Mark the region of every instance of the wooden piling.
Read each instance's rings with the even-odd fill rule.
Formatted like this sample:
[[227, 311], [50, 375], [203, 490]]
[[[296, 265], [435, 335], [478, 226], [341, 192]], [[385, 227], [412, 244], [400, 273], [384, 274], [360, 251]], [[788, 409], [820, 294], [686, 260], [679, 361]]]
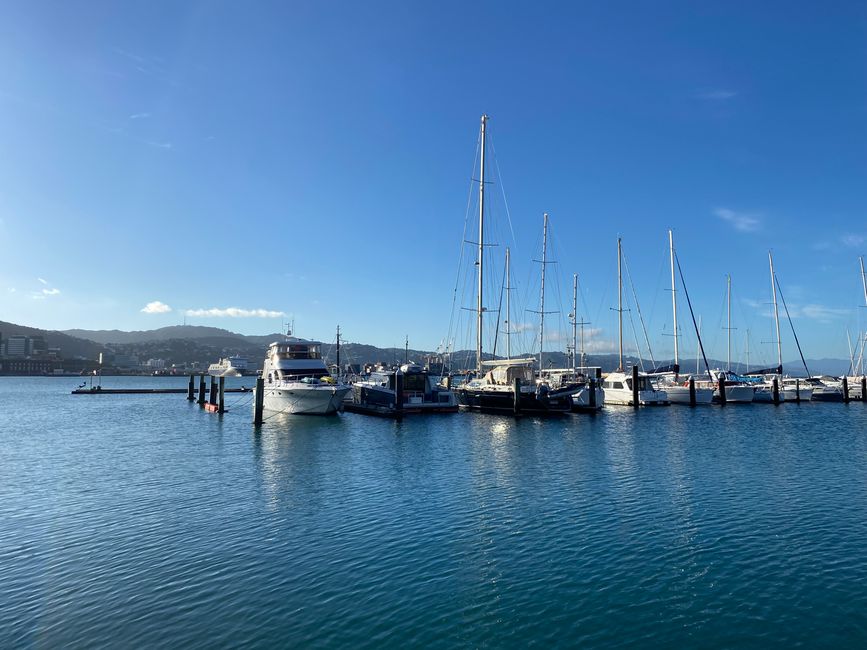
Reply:
[[589, 378], [589, 405], [591, 409], [595, 409], [597, 405], [596, 400], [596, 378]]
[[521, 380], [519, 377], [515, 377], [513, 384], [513, 413], [516, 415], [520, 415], [521, 411], [521, 405], [520, 401], [521, 393]]
[[208, 403], [213, 406], [217, 406], [217, 379], [215, 376], [211, 376], [210, 381], [209, 393], [208, 398]]
[[695, 381], [694, 377], [690, 376], [688, 381], [689, 391], [689, 398], [690, 406], [696, 406], [696, 394]]
[[203, 406], [205, 402], [206, 382], [204, 373], [200, 377], [199, 390], [197, 403], [201, 406]]
[[721, 406], [725, 406], [727, 403], [727, 399], [725, 383], [725, 377], [721, 374], [718, 380], [719, 402]]
[[862, 375], [861, 380], [861, 398], [863, 402], [867, 403], [867, 376]]
[[849, 391], [848, 380], [846, 374], [842, 378], [842, 384], [843, 402], [848, 404], [850, 400], [849, 395]]
[[222, 414], [225, 413], [225, 377], [221, 376], [219, 379], [219, 392], [218, 413]]
[[195, 400], [195, 391], [194, 374], [190, 374], [188, 387], [187, 394], [187, 400], [191, 402]]
[[780, 402], [780, 396], [778, 378], [774, 377], [772, 381], [772, 389], [773, 403], [777, 406]]
[[638, 366], [633, 364], [632, 369], [632, 387], [633, 407], [637, 409], [639, 405], [638, 370]]
[[800, 380], [796, 378], [796, 397], [795, 402], [799, 405], [801, 401], [800, 392]]
[[254, 408], [254, 425], [258, 426], [263, 423], [264, 390], [264, 380], [261, 376], [257, 378], [255, 391]]

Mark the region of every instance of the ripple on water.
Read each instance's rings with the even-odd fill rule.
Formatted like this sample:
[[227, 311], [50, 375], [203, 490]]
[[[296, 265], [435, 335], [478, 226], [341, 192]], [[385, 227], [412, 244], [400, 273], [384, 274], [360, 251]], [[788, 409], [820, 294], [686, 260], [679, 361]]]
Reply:
[[0, 646], [133, 646], [296, 645], [319, 647], [565, 645], [634, 647], [668, 645], [862, 645], [867, 639], [867, 553], [862, 545], [867, 527], [867, 408], [835, 405], [647, 410], [614, 409], [596, 416], [538, 420], [463, 414], [392, 422], [347, 414], [332, 418], [275, 417], [254, 433], [246, 406], [218, 419], [172, 396], [70, 397], [62, 380], [0, 379], [0, 383], [0, 468]]

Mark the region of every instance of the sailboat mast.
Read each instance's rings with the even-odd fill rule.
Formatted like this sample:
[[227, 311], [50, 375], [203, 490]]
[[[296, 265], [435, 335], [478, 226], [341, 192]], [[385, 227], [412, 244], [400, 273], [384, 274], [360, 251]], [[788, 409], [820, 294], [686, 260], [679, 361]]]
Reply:
[[572, 343], [571, 366], [574, 370], [576, 366], [577, 340], [577, 289], [578, 275], [573, 273], [573, 301], [571, 318], [572, 330]]
[[729, 273], [727, 277], [727, 363], [726, 370], [731, 371], [731, 277]]
[[338, 324], [336, 335], [336, 363], [338, 370], [338, 375], [340, 375], [340, 327]]
[[510, 333], [510, 294], [511, 290], [510, 283], [510, 249], [506, 247], [506, 257], [505, 261], [506, 271], [506, 334], [507, 354], [507, 358], [511, 360]]
[[698, 325], [697, 347], [696, 352], [696, 375], [700, 374], [699, 373], [699, 369], [700, 347], [700, 335], [702, 327], [702, 316], [699, 314]]
[[477, 278], [478, 282], [477, 293], [477, 340], [476, 344], [477, 360], [477, 372], [481, 375], [482, 365], [483, 297], [483, 263], [484, 241], [484, 206], [485, 172], [486, 130], [487, 115], [481, 115], [481, 131], [479, 195], [479, 226], [477, 260]]
[[623, 322], [622, 315], [623, 311], [622, 306], [622, 273], [621, 264], [622, 260], [621, 239], [619, 236], [617, 242], [617, 246], [618, 258], [617, 262], [618, 274], [618, 309], [619, 331], [619, 363], [618, 370], [623, 371]]
[[769, 250], [769, 256], [770, 272], [772, 288], [773, 304], [777, 340], [778, 356], [778, 372], [782, 374], [782, 363], [781, 340], [777, 296], [777, 291], [775, 277], [772, 254]]
[[544, 309], [545, 287], [546, 253], [547, 238], [548, 218], [548, 213], [544, 213], [543, 218], [543, 231], [542, 258], [540, 302], [540, 340], [539, 363], [539, 371], [542, 372], [543, 368], [544, 325], [544, 317], [545, 313]]
[[668, 232], [669, 237], [670, 253], [671, 287], [673, 316], [674, 356], [674, 362], [676, 369], [679, 363], [678, 344], [677, 306], [676, 295], [676, 288], [674, 268], [674, 259], [673, 236], [672, 231], [670, 228]]

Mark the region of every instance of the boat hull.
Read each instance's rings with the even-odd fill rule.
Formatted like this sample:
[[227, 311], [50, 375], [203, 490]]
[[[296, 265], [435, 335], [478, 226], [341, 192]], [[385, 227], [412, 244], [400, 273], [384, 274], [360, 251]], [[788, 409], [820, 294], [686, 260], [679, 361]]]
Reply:
[[573, 412], [593, 412], [601, 410], [604, 404], [605, 392], [601, 386], [595, 386], [595, 406], [591, 406], [591, 395], [589, 386], [584, 386], [572, 395], [573, 404], [572, 409]]
[[514, 391], [508, 387], [502, 390], [488, 390], [478, 387], [459, 387], [454, 392], [459, 404], [462, 409], [484, 412], [495, 413], [546, 415], [559, 415], [571, 412], [573, 404], [571, 395], [567, 392], [550, 392], [544, 397], [537, 396], [535, 392], [521, 392], [519, 406], [517, 413], [514, 404]]
[[[444, 390], [434, 392], [429, 395], [405, 397], [402, 407], [402, 413], [440, 413], [457, 412], [459, 408], [458, 402], [453, 392]], [[395, 408], [395, 392], [385, 387], [369, 386], [362, 384], [354, 384], [352, 392], [352, 402], [357, 405], [378, 407], [391, 409]]]
[[[634, 406], [633, 394], [630, 389], [611, 388], [605, 387], [604, 405]], [[665, 391], [655, 390], [645, 390], [639, 392], [638, 398], [639, 406], [668, 406], [670, 402]]]
[[[690, 388], [678, 385], [665, 385], [664, 389], [669, 401], [673, 404], [678, 404], [691, 405]], [[712, 404], [714, 393], [713, 389], [709, 388], [695, 387], [695, 402], [697, 405], [702, 404]]]
[[[725, 385], [726, 403], [753, 403], [755, 395], [755, 390], [752, 386], [744, 385]], [[721, 397], [718, 387], [714, 391], [714, 402], [721, 402]]]
[[344, 398], [350, 390], [349, 386], [308, 385], [298, 382], [265, 388], [263, 396], [263, 410], [277, 413], [324, 415], [334, 413], [341, 409]]

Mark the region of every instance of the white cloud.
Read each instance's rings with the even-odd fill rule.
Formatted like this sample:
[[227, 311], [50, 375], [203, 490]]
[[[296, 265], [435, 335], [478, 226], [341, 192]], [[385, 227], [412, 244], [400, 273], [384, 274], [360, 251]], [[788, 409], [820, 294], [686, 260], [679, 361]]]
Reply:
[[171, 312], [172, 308], [166, 304], [160, 301], [152, 301], [139, 311], [144, 313], [151, 314], [159, 314]]
[[260, 318], [275, 318], [287, 316], [284, 312], [264, 309], [243, 309], [235, 307], [230, 307], [223, 309], [219, 308], [201, 309], [189, 309], [185, 311], [186, 315], [192, 317], [216, 317], [220, 318], [224, 317], [243, 318], [255, 317]]
[[698, 93], [697, 97], [701, 99], [716, 101], [723, 101], [731, 99], [737, 96], [739, 92], [725, 89], [715, 89], [699, 93]]
[[46, 295], [44, 296], [58, 295], [61, 293], [59, 289], [53, 288], [49, 289], [42, 289], [42, 294]]
[[12, 287], [9, 287], [8, 290], [9, 293], [14, 293], [16, 292], [16, 288]]
[[150, 146], [169, 150], [173, 148], [172, 142], [167, 142], [151, 141], [145, 140], [144, 143]]
[[731, 224], [737, 230], [743, 232], [750, 232], [758, 230], [761, 226], [761, 222], [760, 215], [753, 213], [740, 212], [725, 208], [717, 208], [713, 211], [717, 217]]
[[44, 279], [40, 277], [41, 278], [37, 278], [37, 279], [40, 283], [44, 285], [48, 285], [50, 283]]
[[144, 119], [151, 117], [150, 113], [144, 112], [140, 113], [136, 113], [129, 116], [129, 120]]
[[842, 243], [846, 246], [854, 248], [860, 247], [865, 241], [865, 237], [863, 235], [852, 233], [848, 233], [841, 237]]

